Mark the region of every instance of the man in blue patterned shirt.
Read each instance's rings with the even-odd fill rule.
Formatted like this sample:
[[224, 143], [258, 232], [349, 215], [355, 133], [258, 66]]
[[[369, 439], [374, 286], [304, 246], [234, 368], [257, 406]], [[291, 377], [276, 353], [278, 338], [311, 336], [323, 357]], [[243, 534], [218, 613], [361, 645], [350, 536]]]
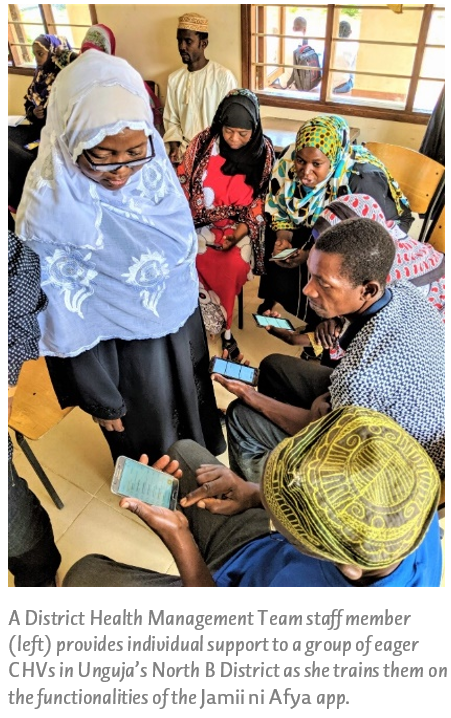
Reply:
[[395, 253], [393, 241], [387, 231], [373, 220], [359, 218], [341, 222], [322, 234], [311, 251], [308, 262], [310, 279], [304, 290], [314, 311], [325, 319], [339, 316], [346, 319], [348, 327], [340, 337], [340, 347], [347, 352], [335, 369], [289, 356], [276, 354], [266, 357], [261, 364], [258, 391], [239, 382], [216, 377], [217, 381], [239, 398], [229, 406], [227, 418], [230, 466], [235, 472], [251, 481], [259, 482], [268, 453], [284, 438], [291, 436], [324, 413], [348, 405], [362, 406], [389, 415], [420, 443], [433, 460], [442, 479], [444, 475], [444, 397], [445, 355], [444, 326], [435, 308], [429, 304], [418, 288], [407, 282], [398, 282], [386, 287], [386, 281]]

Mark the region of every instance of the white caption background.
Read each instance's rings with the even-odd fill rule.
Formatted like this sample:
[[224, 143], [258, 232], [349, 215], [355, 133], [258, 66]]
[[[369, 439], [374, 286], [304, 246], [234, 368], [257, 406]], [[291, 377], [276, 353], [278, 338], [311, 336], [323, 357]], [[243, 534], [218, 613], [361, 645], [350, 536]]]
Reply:
[[[240, 590], [172, 589], [80, 589], [7, 591], [6, 602], [3, 659], [3, 704], [7, 717], [69, 715], [98, 716], [103, 709], [111, 716], [130, 714], [141, 716], [159, 714], [169, 716], [220, 715], [246, 716], [258, 711], [277, 710], [277, 714], [319, 716], [337, 713], [342, 716], [394, 716], [409, 710], [417, 716], [435, 709], [447, 715], [448, 657], [446, 588], [417, 590], [401, 589], [386, 590], [244, 589]], [[225, 616], [225, 626], [213, 622]], [[189, 623], [193, 625], [176, 625], [177, 619]]]

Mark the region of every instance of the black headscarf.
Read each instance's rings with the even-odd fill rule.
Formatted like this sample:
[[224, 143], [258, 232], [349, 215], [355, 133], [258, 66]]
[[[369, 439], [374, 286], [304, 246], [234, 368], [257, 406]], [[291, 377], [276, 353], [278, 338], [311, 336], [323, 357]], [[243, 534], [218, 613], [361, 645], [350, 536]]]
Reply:
[[[250, 91], [246, 89], [235, 89], [230, 92], [221, 102], [216, 111], [210, 130], [210, 137], [219, 136], [220, 155], [226, 160], [221, 169], [222, 173], [228, 176], [233, 176], [237, 174], [244, 174], [246, 183], [254, 189], [254, 198], [258, 192], [261, 183], [266, 156], [266, 151], [257, 97]], [[225, 126], [252, 130], [252, 136], [248, 143], [240, 149], [235, 150], [231, 148], [223, 138], [222, 129]]]

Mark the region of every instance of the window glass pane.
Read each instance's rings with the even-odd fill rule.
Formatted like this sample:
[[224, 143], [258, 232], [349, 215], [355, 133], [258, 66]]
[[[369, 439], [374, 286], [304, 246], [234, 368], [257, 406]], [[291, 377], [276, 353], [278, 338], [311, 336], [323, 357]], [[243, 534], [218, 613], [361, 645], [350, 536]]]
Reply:
[[446, 30], [445, 17], [445, 13], [444, 9], [441, 10], [435, 10], [432, 12], [431, 21], [428, 34], [427, 40], [427, 44], [430, 45], [434, 44], [437, 45], [445, 45], [445, 34]]
[[434, 81], [419, 81], [414, 103], [414, 111], [421, 111], [432, 112], [436, 104], [443, 86], [442, 83]]
[[445, 48], [426, 48], [423, 58], [423, 61], [420, 74], [422, 78], [445, 78], [446, 65]]
[[[90, 8], [88, 4], [65, 4], [33, 5], [22, 3], [8, 5], [9, 19], [8, 37], [10, 50], [9, 64], [18, 67], [30, 68], [35, 66], [35, 61], [31, 49], [33, 42], [38, 35], [47, 33], [65, 36], [74, 50], [79, 48], [87, 29], [92, 23]], [[44, 21], [41, 12], [42, 7], [45, 11], [45, 17]]]
[[9, 25], [9, 40], [14, 61], [16, 65], [23, 65], [33, 67], [35, 63], [31, 48], [32, 43], [37, 36], [45, 32], [45, 30], [38, 5], [32, 5], [20, 3], [8, 6], [9, 21], [13, 23]]
[[364, 75], [356, 75], [354, 87], [349, 92], [344, 94], [332, 93], [329, 88], [328, 99], [337, 102], [351, 103], [355, 105], [367, 106], [370, 105], [377, 108], [397, 109], [401, 110], [405, 109], [405, 104], [409, 87], [409, 79], [392, 78], [381, 75], [377, 77], [363, 74]]

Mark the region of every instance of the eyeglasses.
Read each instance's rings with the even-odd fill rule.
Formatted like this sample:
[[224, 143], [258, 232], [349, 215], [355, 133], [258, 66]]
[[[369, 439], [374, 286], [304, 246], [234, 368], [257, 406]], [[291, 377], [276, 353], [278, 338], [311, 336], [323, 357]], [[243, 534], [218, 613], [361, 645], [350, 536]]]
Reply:
[[150, 150], [151, 154], [143, 158], [112, 164], [105, 164], [93, 163], [86, 150], [83, 150], [82, 154], [91, 170], [98, 172], [113, 172], [123, 167], [127, 167], [132, 168], [141, 166], [151, 161], [155, 156], [155, 152], [152, 139], [149, 135], [148, 139], [150, 146]]

